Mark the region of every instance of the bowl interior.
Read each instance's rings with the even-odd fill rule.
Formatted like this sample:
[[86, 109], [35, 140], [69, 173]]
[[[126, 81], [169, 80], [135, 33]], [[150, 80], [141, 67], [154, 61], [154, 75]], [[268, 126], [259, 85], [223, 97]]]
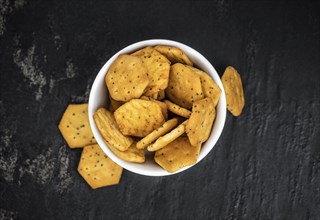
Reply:
[[108, 148], [94, 122], [93, 115], [98, 108], [103, 107], [108, 107], [109, 105], [107, 88], [104, 79], [109, 67], [118, 56], [120, 54], [128, 54], [147, 46], [164, 45], [174, 46], [183, 50], [196, 66], [209, 74], [221, 89], [222, 91], [220, 99], [216, 108], [216, 116], [210, 137], [203, 145], [199, 155], [197, 163], [203, 159], [210, 151], [214, 146], [220, 136], [224, 126], [226, 115], [226, 101], [225, 94], [222, 83], [219, 76], [214, 68], [207, 59], [202, 56], [199, 52], [181, 43], [169, 40], [156, 39], [154, 40], [147, 40], [132, 44], [121, 50], [109, 59], [101, 69], [98, 74], [92, 86], [89, 98], [89, 108], [88, 106], [89, 119], [92, 131], [98, 143], [104, 152], [115, 162], [124, 168], [135, 173], [151, 176], [163, 176], [178, 173], [191, 167], [192, 166], [185, 167], [173, 173], [168, 172], [158, 165], [155, 162], [151, 153], [146, 153], [146, 161], [142, 164], [128, 162], [119, 158]]

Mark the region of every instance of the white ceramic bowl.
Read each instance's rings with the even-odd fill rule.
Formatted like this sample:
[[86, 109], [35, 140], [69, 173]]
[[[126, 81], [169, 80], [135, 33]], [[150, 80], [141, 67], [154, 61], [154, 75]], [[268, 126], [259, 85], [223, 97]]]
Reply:
[[101, 107], [106, 107], [109, 105], [107, 88], [105, 84], [105, 76], [110, 66], [119, 54], [129, 54], [137, 50], [147, 46], [160, 45], [166, 45], [178, 47], [183, 50], [196, 66], [209, 74], [221, 89], [222, 93], [216, 110], [216, 116], [212, 130], [209, 139], [203, 144], [197, 163], [200, 161], [212, 150], [221, 134], [225, 123], [226, 115], [226, 101], [225, 94], [222, 83], [219, 76], [214, 68], [207, 59], [198, 52], [187, 45], [172, 40], [154, 39], [152, 40], [147, 40], [138, 42], [130, 45], [121, 50], [111, 57], [104, 65], [99, 72], [92, 86], [89, 98], [89, 107], [88, 111], [90, 124], [94, 135], [98, 143], [104, 152], [115, 162], [124, 168], [135, 173], [150, 176], [165, 176], [181, 172], [193, 166], [189, 166], [172, 173], [168, 172], [158, 165], [155, 162], [151, 154], [146, 154], [146, 159], [145, 163], [139, 164], [125, 161], [116, 156], [108, 147], [105, 143], [95, 124], [93, 117], [96, 110]]

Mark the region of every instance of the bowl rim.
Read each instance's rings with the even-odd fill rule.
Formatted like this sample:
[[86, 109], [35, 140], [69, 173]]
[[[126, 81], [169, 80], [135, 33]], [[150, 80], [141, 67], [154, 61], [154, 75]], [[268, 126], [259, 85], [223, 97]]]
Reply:
[[[98, 144], [107, 156], [108, 156], [116, 163], [125, 169], [135, 173], [147, 176], [164, 176], [176, 174], [186, 170], [197, 164], [210, 153], [209, 152], [213, 149], [222, 133], [225, 124], [226, 116], [226, 101], [225, 92], [220, 77], [215, 69], [209, 61], [204, 56], [194, 49], [187, 45], [173, 40], [161, 39], [150, 39], [148, 40], [143, 40], [129, 45], [120, 50], [111, 57], [101, 68], [96, 76], [91, 88], [88, 103], [88, 108], [89, 122], [94, 136]], [[217, 111], [215, 120], [208, 140], [203, 145], [196, 163], [185, 167], [173, 173], [168, 172], [158, 165], [160, 169], [158, 169], [156, 173], [155, 170], [141, 169], [144, 165], [125, 161], [116, 156], [109, 148], [103, 139], [95, 124], [93, 117], [94, 112], [100, 107], [106, 107], [106, 103], [97, 103], [93, 101], [95, 96], [99, 92], [97, 90], [102, 79], [104, 83], [104, 79], [109, 67], [120, 54], [128, 53], [127, 54], [147, 46], [152, 46], [156, 45], [166, 45], [178, 47], [184, 51], [190, 59], [193, 62], [198, 65], [201, 64], [199, 67], [209, 74], [220, 88], [221, 90], [221, 95], [218, 103], [216, 107]], [[106, 96], [106, 94], [99, 94]]]

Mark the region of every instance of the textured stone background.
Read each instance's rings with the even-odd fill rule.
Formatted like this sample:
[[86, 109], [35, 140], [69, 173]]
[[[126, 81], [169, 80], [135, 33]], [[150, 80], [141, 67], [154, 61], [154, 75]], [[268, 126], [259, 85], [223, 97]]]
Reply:
[[[320, 1], [249, 1], [222, 0], [208, 1], [84, 1], [0, 0], [0, 113], [1, 117], [0, 130], [1, 139], [0, 158], [0, 219], [252, 219], [320, 219]], [[131, 43], [151, 38], [162, 38], [180, 41], [198, 50], [208, 58], [221, 76], [227, 64], [235, 66], [242, 75], [246, 99], [246, 105], [240, 118], [235, 118], [228, 114], [224, 131], [213, 151], [196, 166], [185, 172], [167, 177], [147, 177], [124, 171], [120, 185], [92, 191], [76, 171], [81, 150], [72, 150], [67, 147], [58, 130], [57, 125], [68, 103], [78, 103], [87, 102], [91, 85], [99, 69], [115, 52]]]

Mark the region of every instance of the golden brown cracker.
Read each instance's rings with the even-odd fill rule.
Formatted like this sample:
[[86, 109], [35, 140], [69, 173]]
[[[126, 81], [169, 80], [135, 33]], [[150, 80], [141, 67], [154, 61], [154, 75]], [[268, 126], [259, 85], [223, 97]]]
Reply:
[[84, 147], [82, 152], [80, 161], [78, 167], [78, 171], [80, 174], [90, 186], [93, 189], [106, 186], [114, 185], [119, 183], [122, 174], [123, 168], [111, 160], [101, 149], [98, 144], [95, 144]]
[[115, 119], [118, 125], [121, 132], [125, 135], [130, 135], [139, 137], [143, 137], [159, 127], [166, 121], [162, 113], [161, 108], [156, 102], [139, 99], [133, 99], [128, 102], [124, 104], [120, 107], [114, 112]]
[[120, 151], [110, 145], [108, 145], [110, 150], [117, 156], [121, 159], [129, 162], [142, 163], [145, 161], [145, 151], [137, 148], [136, 146], [136, 142], [134, 141], [132, 145], [125, 151]]
[[141, 99], [144, 100], [152, 101], [159, 105], [161, 109], [163, 115], [166, 120], [168, 117], [167, 109], [167, 105], [163, 102], [157, 100], [146, 96], [142, 96]]
[[186, 54], [179, 48], [171, 46], [159, 45], [153, 47], [162, 54], [166, 56], [173, 64], [176, 63], [180, 63], [188, 65], [193, 66], [193, 64], [192, 62]]
[[240, 75], [234, 67], [228, 66], [225, 71], [222, 77], [222, 82], [225, 90], [227, 106], [227, 109], [231, 112], [233, 116], [239, 116], [241, 113], [243, 109], [245, 103], [243, 87]]
[[173, 141], [163, 148], [159, 150], [156, 151], [155, 154], [154, 158], [156, 162], [157, 163], [163, 168], [169, 172], [174, 172], [184, 167], [192, 165], [196, 163], [201, 147], [201, 145], [193, 146], [189, 143], [188, 137], [179, 137]]
[[187, 66], [180, 63], [175, 63], [177, 64], [172, 65], [170, 71], [169, 82], [168, 86], [166, 90], [166, 95], [171, 101], [180, 106], [189, 109], [191, 109], [193, 102], [202, 99], [204, 96], [200, 79], [200, 76], [196, 74], [190, 69]]
[[193, 146], [197, 146], [202, 143], [206, 141], [209, 137], [211, 130], [215, 117], [215, 107], [213, 102], [211, 98], [205, 98], [194, 103], [192, 108], [192, 112], [190, 117], [186, 125], [186, 132], [189, 138], [190, 142]]
[[166, 100], [162, 101], [166, 104], [168, 110], [176, 114], [177, 115], [187, 118], [189, 118], [191, 114], [191, 111], [188, 110], [179, 106], [168, 100]]
[[178, 124], [178, 119], [176, 118], [174, 118], [167, 121], [160, 127], [156, 129], [150, 133], [142, 139], [141, 140], [137, 142], [136, 147], [139, 149], [143, 149], [157, 139], [167, 133]]
[[160, 137], [152, 144], [147, 147], [147, 150], [150, 151], [156, 151], [164, 147], [182, 135], [185, 131], [185, 126], [187, 122], [186, 120], [185, 122], [181, 124], [174, 129], [170, 132], [166, 134], [165, 135]]
[[115, 100], [120, 101], [126, 101], [130, 100], [134, 98], [139, 98], [145, 91], [150, 82], [148, 75], [147, 76], [148, 71], [142, 60], [139, 57], [130, 55], [123, 54], [118, 56], [116, 60], [112, 63], [106, 75], [105, 80], [107, 86], [109, 91], [110, 96]]
[[121, 151], [125, 151], [126, 150], [130, 147], [133, 142], [132, 138], [126, 136], [121, 133], [112, 113], [107, 110], [104, 108], [99, 108], [94, 114], [94, 120], [98, 129], [100, 133], [103, 137], [108, 143], [110, 145], [111, 145]]
[[112, 113], [124, 103], [125, 102], [119, 101], [114, 100], [111, 96], [109, 96], [110, 104], [109, 108]]
[[158, 92], [166, 88], [168, 84], [170, 67], [170, 61], [164, 56], [156, 50], [150, 46], [144, 48], [137, 51], [132, 54], [134, 56], [140, 57], [147, 69], [147, 74], [150, 80], [150, 82], [148, 86], [144, 95], [149, 96]]
[[165, 97], [165, 90], [160, 90], [158, 93], [158, 95], [157, 99], [159, 100], [163, 100]]
[[203, 92], [204, 93], [204, 97], [208, 97], [212, 98], [213, 101], [215, 106], [216, 106], [219, 100], [221, 94], [221, 90], [219, 87], [209, 75], [205, 72], [194, 67], [188, 66], [190, 69], [200, 76], [201, 83]]
[[96, 141], [91, 130], [89, 122], [88, 111], [88, 104], [69, 104], [62, 117], [60, 122], [58, 126], [61, 133], [68, 144], [69, 148], [78, 148], [83, 147], [87, 145], [96, 143]]

